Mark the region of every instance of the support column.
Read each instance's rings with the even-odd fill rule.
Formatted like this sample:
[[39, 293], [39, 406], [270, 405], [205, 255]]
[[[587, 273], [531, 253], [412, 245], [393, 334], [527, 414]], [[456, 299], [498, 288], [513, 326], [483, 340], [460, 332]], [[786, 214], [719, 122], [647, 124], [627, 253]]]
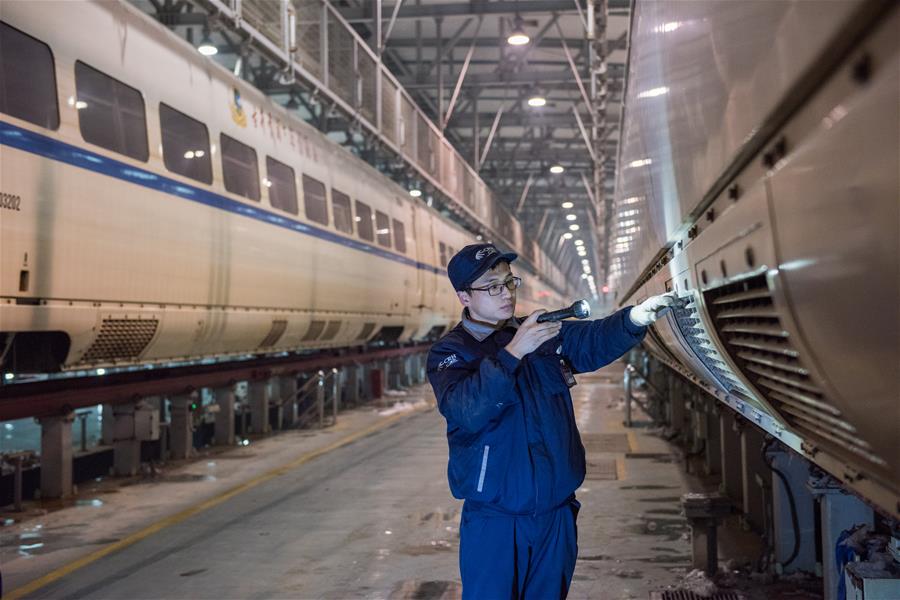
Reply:
[[359, 377], [363, 367], [355, 365], [349, 365], [343, 368], [344, 377], [343, 394], [345, 405], [355, 407], [360, 404], [360, 384]]
[[141, 442], [136, 435], [136, 417], [137, 403], [128, 403], [113, 406], [114, 431], [113, 446], [113, 475], [118, 476], [132, 476], [137, 474], [140, 466]]
[[264, 434], [269, 432], [269, 387], [267, 381], [248, 381], [248, 399], [250, 406], [251, 428], [254, 433]]
[[231, 446], [235, 444], [235, 396], [234, 387], [230, 385], [228, 386], [216, 388], [212, 390], [218, 410], [215, 414], [214, 431], [214, 444], [221, 446]]
[[720, 416], [720, 410], [711, 403], [707, 403], [704, 413], [701, 418], [705, 418], [707, 422], [706, 429], [707, 433], [705, 453], [705, 474], [709, 476], [721, 473], [722, 459], [722, 450], [721, 431], [719, 426]]
[[842, 490], [837, 482], [828, 476], [824, 476], [817, 481], [809, 483], [809, 489], [812, 494], [819, 497], [822, 540], [823, 579], [825, 600], [836, 600], [838, 596], [838, 583], [843, 574], [837, 567], [835, 553], [838, 540], [842, 532], [861, 524], [873, 526], [874, 516], [872, 509], [854, 496]]
[[101, 434], [100, 445], [111, 446], [114, 440], [114, 427], [115, 420], [113, 414], [113, 405], [109, 404], [102, 404]]
[[45, 417], [37, 420], [41, 427], [41, 498], [63, 498], [71, 496], [73, 492], [72, 477], [73, 467], [72, 424], [74, 420], [74, 411], [62, 416]]
[[279, 431], [282, 429], [284, 420], [284, 400], [282, 394], [280, 383], [281, 377], [273, 377], [269, 379], [268, 385], [270, 392], [270, 396], [271, 402], [275, 409], [275, 419], [274, 430]]
[[371, 363], [362, 365], [359, 367], [362, 379], [360, 383], [362, 402], [371, 402], [373, 398], [372, 379], [373, 365]]
[[192, 399], [191, 395], [185, 394], [171, 397], [170, 404], [171, 420], [169, 430], [169, 445], [172, 459], [177, 460], [190, 457], [193, 451], [193, 416], [190, 410]]
[[742, 502], [744, 497], [743, 490], [741, 440], [739, 433], [741, 426], [735, 419], [731, 411], [725, 410], [720, 415], [720, 430], [722, 465], [721, 470], [723, 493], [730, 498], [735, 506], [743, 510]]
[[282, 411], [283, 425], [288, 428], [296, 426], [298, 415], [296, 398], [297, 394], [297, 381], [296, 376], [292, 375], [280, 377], [279, 388], [282, 400]]
[[[789, 486], [790, 493], [778, 475], [773, 476], [773, 515], [775, 556], [777, 563], [783, 565], [783, 572], [788, 573], [801, 571], [814, 572], [816, 563], [815, 550], [815, 500], [806, 485], [809, 478], [809, 464], [795, 453], [781, 450], [768, 452], [774, 468], [783, 474]], [[796, 555], [789, 564], [784, 565], [794, 551], [795, 532], [791, 509], [791, 499], [793, 499], [796, 512], [800, 545]]]
[[743, 492], [743, 510], [747, 520], [757, 531], [764, 531], [769, 525], [766, 521], [766, 498], [770, 496], [772, 487], [772, 473], [765, 464], [762, 457], [763, 439], [763, 433], [755, 427], [747, 426], [742, 429], [740, 441], [741, 445]]

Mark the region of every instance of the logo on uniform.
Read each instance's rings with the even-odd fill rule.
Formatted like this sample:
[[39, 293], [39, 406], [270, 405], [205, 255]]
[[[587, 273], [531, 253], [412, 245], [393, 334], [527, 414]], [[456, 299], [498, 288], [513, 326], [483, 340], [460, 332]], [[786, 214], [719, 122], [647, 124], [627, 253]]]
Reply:
[[475, 256], [476, 260], [482, 260], [484, 257], [489, 256], [498, 252], [494, 247], [485, 247], [477, 252]]
[[453, 354], [442, 360], [438, 365], [437, 370], [439, 373], [453, 364], [459, 361], [457, 354]]

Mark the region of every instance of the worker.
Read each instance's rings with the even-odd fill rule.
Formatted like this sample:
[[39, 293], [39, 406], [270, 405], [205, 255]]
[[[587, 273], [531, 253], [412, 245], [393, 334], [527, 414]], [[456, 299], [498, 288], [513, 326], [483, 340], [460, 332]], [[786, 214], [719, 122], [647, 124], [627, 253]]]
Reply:
[[577, 559], [576, 519], [580, 505], [573, 494], [585, 478], [585, 452], [577, 429], [569, 387], [575, 385], [573, 374], [595, 371], [619, 358], [642, 339], [648, 326], [677, 301], [672, 295], [652, 296], [637, 306], [624, 308], [606, 318], [588, 321], [538, 322], [542, 309], [523, 319], [515, 317], [516, 291], [522, 280], [510, 271], [517, 254], [500, 252], [493, 244], [473, 244], [462, 249], [448, 262], [448, 277], [463, 307], [460, 324], [430, 348], [427, 371], [442, 415], [446, 418], [449, 449], [448, 479], [453, 496], [464, 500], [461, 518], [459, 560], [463, 599], [563, 598], [567, 595]]

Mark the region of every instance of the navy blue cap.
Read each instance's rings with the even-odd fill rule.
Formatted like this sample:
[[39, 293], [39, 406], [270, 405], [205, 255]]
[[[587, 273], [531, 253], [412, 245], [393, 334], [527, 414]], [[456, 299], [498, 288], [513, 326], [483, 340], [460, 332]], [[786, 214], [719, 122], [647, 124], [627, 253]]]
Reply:
[[473, 244], [463, 248], [452, 257], [447, 268], [449, 278], [455, 290], [463, 291], [483, 274], [500, 262], [512, 263], [518, 256], [514, 253], [502, 253], [492, 244]]

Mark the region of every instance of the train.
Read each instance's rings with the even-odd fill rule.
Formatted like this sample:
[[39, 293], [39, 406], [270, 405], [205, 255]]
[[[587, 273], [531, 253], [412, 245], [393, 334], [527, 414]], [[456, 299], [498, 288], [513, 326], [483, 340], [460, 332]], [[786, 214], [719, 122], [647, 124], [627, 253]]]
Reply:
[[[3, 202], [0, 217], [0, 368], [9, 380], [24, 374], [85, 371], [434, 339], [459, 319], [461, 308], [446, 277], [447, 260], [460, 248], [480, 238], [398, 184], [126, 2], [30, 2], [4, 1], [2, 15], [3, 91], [0, 95], [0, 178]], [[517, 271], [525, 280], [518, 293], [519, 311], [558, 306], [577, 293], [545, 254], [519, 238]]]
[[[900, 162], [900, 13], [897, 3], [861, 0], [844, 2], [636, 2], [631, 22], [627, 83], [609, 240], [609, 283], [620, 305], [633, 304], [650, 295], [671, 292], [684, 299], [684, 305], [656, 322], [644, 344], [653, 360], [697, 386], [707, 397], [829, 474], [882, 513], [896, 519], [900, 512], [900, 184], [897, 173]], [[705, 408], [699, 404], [692, 409], [698, 421]]]

